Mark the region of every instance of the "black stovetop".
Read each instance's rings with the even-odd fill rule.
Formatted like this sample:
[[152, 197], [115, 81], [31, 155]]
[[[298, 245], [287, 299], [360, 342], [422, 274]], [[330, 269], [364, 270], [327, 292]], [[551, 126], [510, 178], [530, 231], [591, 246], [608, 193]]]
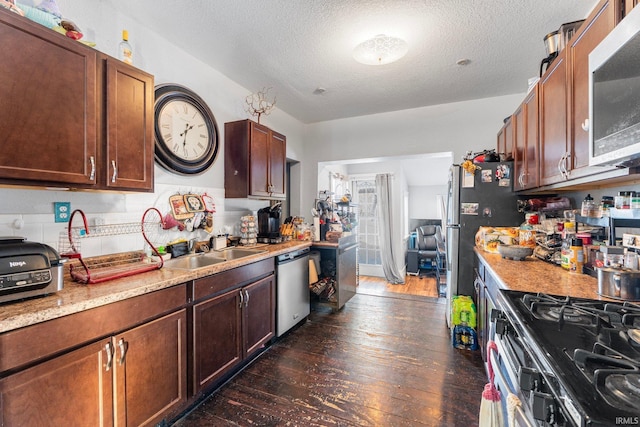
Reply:
[[573, 397], [571, 404], [581, 408], [587, 421], [597, 425], [620, 424], [621, 420], [636, 420], [640, 412], [640, 304], [621, 303], [509, 291], [502, 291], [509, 301], [531, 341], [529, 345], [539, 345], [538, 355], [547, 358], [546, 362], [553, 370], [560, 387], [564, 387], [568, 395]]

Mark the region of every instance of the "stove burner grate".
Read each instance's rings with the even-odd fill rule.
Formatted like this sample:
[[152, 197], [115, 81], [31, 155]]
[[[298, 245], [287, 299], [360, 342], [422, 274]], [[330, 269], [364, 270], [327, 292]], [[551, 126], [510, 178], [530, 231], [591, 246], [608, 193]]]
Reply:
[[640, 329], [628, 329], [627, 334], [631, 340], [633, 344], [640, 345]]
[[578, 309], [572, 307], [562, 306], [560, 307], [549, 307], [548, 310], [541, 311], [541, 314], [546, 313], [550, 318], [554, 320], [558, 320], [562, 317], [565, 321], [573, 323], [591, 324], [591, 320], [589, 315]]
[[632, 407], [638, 408], [640, 405], [640, 374], [633, 374], [629, 373], [627, 374], [612, 374], [607, 376], [605, 380], [605, 388], [612, 396]]

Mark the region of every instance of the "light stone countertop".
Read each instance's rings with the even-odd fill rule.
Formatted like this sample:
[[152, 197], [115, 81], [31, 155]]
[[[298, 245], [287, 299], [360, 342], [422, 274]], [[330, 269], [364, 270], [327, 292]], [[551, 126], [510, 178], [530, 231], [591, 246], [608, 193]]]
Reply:
[[192, 270], [181, 270], [164, 267], [162, 269], [97, 284], [84, 285], [71, 281], [66, 275], [63, 289], [59, 292], [45, 296], [0, 304], [0, 334], [5, 332], [112, 303], [176, 285], [195, 279], [218, 273], [310, 246], [312, 242], [308, 241], [291, 241], [278, 244], [253, 247], [246, 248], [265, 249], [265, 252]]
[[559, 266], [556, 266], [533, 257], [528, 257], [522, 261], [516, 261], [502, 258], [500, 254], [494, 254], [475, 249], [476, 252], [485, 263], [492, 275], [496, 278], [501, 289], [505, 289], [526, 292], [538, 292], [562, 296], [611, 301], [618, 301], [613, 299], [601, 296], [597, 293], [598, 283], [597, 279], [585, 274], [570, 273]]

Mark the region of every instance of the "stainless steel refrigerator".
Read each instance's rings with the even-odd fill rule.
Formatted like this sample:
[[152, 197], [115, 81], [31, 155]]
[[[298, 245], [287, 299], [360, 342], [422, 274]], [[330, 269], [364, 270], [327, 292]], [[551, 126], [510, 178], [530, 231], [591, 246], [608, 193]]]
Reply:
[[451, 327], [451, 300], [454, 295], [466, 295], [473, 296], [474, 288], [474, 274], [475, 256], [474, 252], [475, 236], [480, 226], [519, 226], [524, 220], [524, 214], [517, 211], [517, 196], [513, 191], [513, 162], [478, 163], [480, 169], [471, 174], [458, 165], [453, 165], [450, 169], [447, 202], [446, 239], [447, 253], [447, 287], [446, 292], [447, 314], [447, 325]]

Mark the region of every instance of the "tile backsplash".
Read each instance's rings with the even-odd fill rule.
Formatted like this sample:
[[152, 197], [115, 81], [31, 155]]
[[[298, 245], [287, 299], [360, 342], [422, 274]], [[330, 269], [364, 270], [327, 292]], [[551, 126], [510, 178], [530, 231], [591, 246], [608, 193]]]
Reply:
[[[226, 209], [223, 188], [184, 188], [172, 185], [156, 184], [154, 193], [121, 193], [18, 189], [8, 188], [0, 188], [0, 236], [20, 236], [32, 241], [45, 243], [59, 250], [68, 243], [67, 234], [68, 223], [56, 223], [54, 215], [54, 202], [71, 202], [71, 210], [79, 209], [84, 212], [90, 226], [98, 223], [109, 224], [139, 223], [145, 211], [151, 207], [155, 207], [164, 215], [170, 211], [169, 199], [170, 195], [193, 193], [201, 194], [206, 193], [213, 197], [216, 208], [213, 227], [214, 233], [221, 231], [233, 234], [241, 216], [256, 210], [267, 202], [244, 201]], [[88, 237], [80, 239], [80, 251], [83, 257], [89, 257], [144, 249], [144, 241], [140, 232], [100, 237]], [[207, 240], [209, 236], [204, 230], [197, 230], [193, 232], [179, 231], [175, 228], [166, 232], [162, 236], [167, 242], [182, 237], [189, 239]], [[73, 226], [81, 226], [82, 222], [80, 216], [76, 214]]]

